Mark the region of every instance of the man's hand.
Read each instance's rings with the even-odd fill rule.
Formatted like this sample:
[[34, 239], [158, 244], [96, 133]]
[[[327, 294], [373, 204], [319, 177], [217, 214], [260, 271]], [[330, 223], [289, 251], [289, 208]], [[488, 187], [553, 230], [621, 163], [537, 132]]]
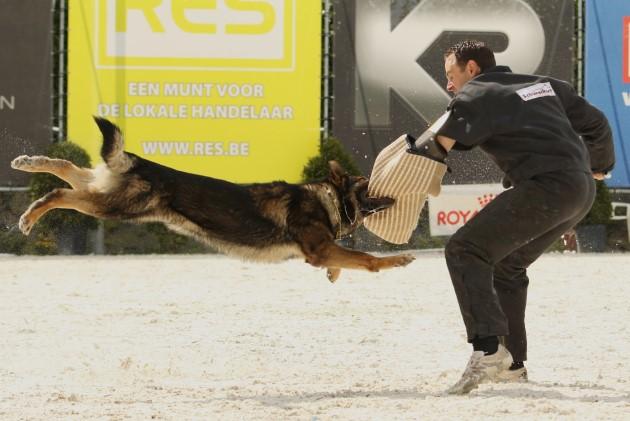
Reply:
[[448, 152], [452, 149], [456, 142], [455, 140], [445, 136], [439, 135], [437, 135], [436, 138], [437, 142]]
[[595, 180], [602, 181], [606, 178], [606, 174], [602, 173], [592, 173], [592, 175]]

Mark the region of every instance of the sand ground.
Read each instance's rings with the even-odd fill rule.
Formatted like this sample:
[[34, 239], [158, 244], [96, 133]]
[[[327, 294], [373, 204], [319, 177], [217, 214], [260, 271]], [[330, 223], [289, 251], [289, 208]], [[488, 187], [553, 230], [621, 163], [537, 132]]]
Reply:
[[352, 420], [431, 419], [630, 419], [630, 255], [546, 255], [531, 268], [528, 313], [530, 383], [518, 384], [487, 384], [463, 398], [443, 394], [459, 377], [470, 354], [458, 308], [442, 256], [438, 253], [420, 253], [409, 267], [373, 274], [346, 270], [334, 286], [327, 281], [323, 272], [296, 260], [273, 265], [246, 263], [220, 256], [66, 257], [0, 257], [0, 419], [161, 419]]

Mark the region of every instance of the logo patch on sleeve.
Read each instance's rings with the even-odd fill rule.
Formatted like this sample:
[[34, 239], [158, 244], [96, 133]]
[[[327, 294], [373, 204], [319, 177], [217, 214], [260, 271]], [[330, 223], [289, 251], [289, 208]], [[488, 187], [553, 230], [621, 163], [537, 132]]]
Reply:
[[525, 88], [520, 89], [516, 91], [523, 101], [527, 101], [538, 98], [548, 96], [556, 96], [555, 92], [549, 82], [539, 83]]

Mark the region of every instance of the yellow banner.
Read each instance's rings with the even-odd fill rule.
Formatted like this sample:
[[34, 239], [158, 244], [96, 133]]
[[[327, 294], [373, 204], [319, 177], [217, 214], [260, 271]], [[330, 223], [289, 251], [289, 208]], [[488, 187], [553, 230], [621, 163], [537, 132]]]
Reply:
[[90, 115], [100, 115], [117, 123], [125, 133], [125, 149], [149, 160], [181, 170], [242, 183], [282, 180], [298, 182], [307, 159], [318, 153], [320, 118], [321, 0], [69, 0], [68, 139], [86, 148], [95, 162], [100, 162], [101, 138]]

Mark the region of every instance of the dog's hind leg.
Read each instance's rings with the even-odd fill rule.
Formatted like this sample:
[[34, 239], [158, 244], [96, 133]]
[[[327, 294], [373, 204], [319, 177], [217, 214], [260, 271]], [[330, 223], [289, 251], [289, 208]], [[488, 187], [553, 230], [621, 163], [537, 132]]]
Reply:
[[54, 189], [54, 190], [32, 203], [20, 218], [19, 225], [19, 229], [27, 236], [36, 222], [47, 212], [53, 209], [59, 208], [66, 209], [73, 209], [88, 215], [97, 216], [99, 208], [92, 199], [94, 195], [84, 191], [68, 189]]
[[93, 174], [91, 169], [83, 168], [78, 167], [69, 161], [61, 159], [55, 159], [44, 156], [29, 156], [23, 155], [14, 159], [11, 163], [12, 168], [27, 172], [45, 172], [50, 173], [56, 176], [70, 184], [72, 188], [80, 190], [85, 190], [88, 184], [93, 178]]

